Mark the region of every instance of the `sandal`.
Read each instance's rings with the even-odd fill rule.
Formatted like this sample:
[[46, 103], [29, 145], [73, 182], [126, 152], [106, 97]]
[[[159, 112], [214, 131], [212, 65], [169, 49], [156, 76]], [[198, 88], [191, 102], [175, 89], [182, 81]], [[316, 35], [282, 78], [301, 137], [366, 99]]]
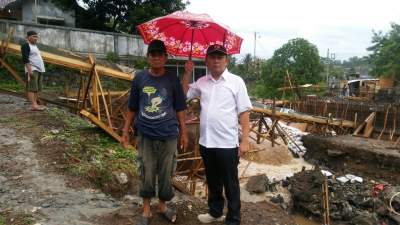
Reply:
[[46, 107], [44, 106], [39, 106], [34, 108], [33, 106], [31, 109], [31, 111], [42, 111], [46, 110]]
[[177, 213], [175, 209], [172, 209], [167, 207], [165, 211], [161, 213], [165, 219], [172, 223], [175, 223], [177, 218]]
[[148, 225], [149, 223], [150, 217], [146, 217], [142, 215], [138, 220], [137, 223], [137, 225]]

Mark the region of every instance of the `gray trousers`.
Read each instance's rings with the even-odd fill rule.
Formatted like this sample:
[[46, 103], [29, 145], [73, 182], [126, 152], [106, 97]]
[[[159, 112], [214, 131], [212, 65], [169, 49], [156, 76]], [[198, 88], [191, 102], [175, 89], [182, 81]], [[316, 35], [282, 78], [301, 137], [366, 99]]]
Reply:
[[140, 179], [141, 179], [139, 190], [139, 195], [143, 198], [151, 198], [156, 196], [156, 180], [157, 178], [158, 196], [160, 200], [167, 201], [171, 200], [174, 196], [174, 192], [172, 184], [172, 177], [175, 171], [176, 165], [177, 139], [161, 140], [156, 140], [148, 138], [139, 133], [137, 141], [139, 170]]

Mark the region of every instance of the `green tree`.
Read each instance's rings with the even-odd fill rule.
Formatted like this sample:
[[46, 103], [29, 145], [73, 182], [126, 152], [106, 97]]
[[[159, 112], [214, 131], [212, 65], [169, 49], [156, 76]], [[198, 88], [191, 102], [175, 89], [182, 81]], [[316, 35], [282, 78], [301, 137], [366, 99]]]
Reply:
[[269, 97], [277, 97], [278, 93], [277, 88], [284, 86], [284, 83], [286, 71], [288, 71], [291, 76], [292, 83], [295, 85], [299, 85], [309, 83], [316, 83], [322, 80], [321, 73], [323, 70], [323, 66], [321, 62], [317, 47], [306, 40], [302, 38], [297, 38], [291, 40], [275, 51], [273, 57], [262, 64], [262, 75], [264, 90], [258, 91]]
[[[238, 75], [242, 77], [246, 84], [250, 85], [255, 81], [257, 80], [257, 72], [256, 74], [257, 68], [254, 64], [254, 60], [251, 54], [246, 54], [238, 63], [238, 59], [234, 57], [231, 58], [230, 61], [228, 69], [233, 73]], [[260, 61], [259, 59], [256, 60]]]
[[370, 62], [373, 65], [372, 70], [372, 74], [376, 76], [386, 75], [389, 76], [394, 75], [398, 79], [400, 79], [400, 24], [391, 23], [391, 30], [386, 34], [382, 34], [382, 32], [374, 32], [373, 34], [372, 41], [373, 45], [367, 49], [373, 53], [369, 55]]
[[342, 66], [346, 74], [352, 74], [356, 73], [363, 74], [369, 74], [370, 68], [371, 68], [368, 57], [364, 57], [360, 58], [356, 56], [352, 57], [351, 56], [348, 60], [344, 60], [342, 64]]
[[79, 0], [84, 6], [79, 5], [77, 0], [73, 0], [71, 5], [71, 0], [52, 0], [53, 3], [65, 9], [72, 9], [76, 11], [77, 27], [91, 29], [106, 31], [112, 31], [134, 33], [136, 25], [160, 16], [166, 15], [175, 11], [184, 9], [189, 3], [189, 1], [184, 2], [180, 0], [115, 0], [111, 1], [107, 0]]

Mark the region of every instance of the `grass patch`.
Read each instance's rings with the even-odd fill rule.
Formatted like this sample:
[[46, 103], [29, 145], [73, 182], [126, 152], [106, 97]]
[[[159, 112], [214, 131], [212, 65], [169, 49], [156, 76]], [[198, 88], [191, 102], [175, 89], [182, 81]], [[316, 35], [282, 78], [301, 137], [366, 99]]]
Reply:
[[77, 116], [56, 108], [49, 109], [49, 120], [62, 122], [62, 128], [57, 134], [52, 131], [47, 131], [40, 140], [49, 142], [60, 141], [69, 144], [65, 150], [64, 156], [70, 171], [75, 175], [84, 177], [106, 192], [110, 192], [118, 196], [131, 188], [130, 184], [119, 184], [116, 178], [116, 174], [125, 173], [128, 177], [133, 178], [137, 176], [136, 171], [136, 152], [122, 148], [121, 145], [102, 130]]
[[[39, 152], [51, 162], [57, 161], [57, 165], [65, 165], [61, 168], [65, 169], [75, 176], [81, 177], [89, 181], [105, 192], [117, 197], [122, 196], [134, 190], [137, 181], [136, 152], [131, 150], [125, 149], [115, 140], [102, 130], [88, 121], [77, 116], [55, 107], [51, 107], [42, 114], [18, 114], [12, 117], [0, 118], [0, 122], [14, 128], [22, 133], [33, 137], [38, 145]], [[118, 174], [124, 173], [128, 178], [128, 183], [122, 184], [118, 181]]]
[[0, 215], [0, 225], [31, 225], [35, 223], [35, 219], [32, 215], [26, 214], [21, 213], [21, 214], [10, 213], [6, 213], [2, 215]]

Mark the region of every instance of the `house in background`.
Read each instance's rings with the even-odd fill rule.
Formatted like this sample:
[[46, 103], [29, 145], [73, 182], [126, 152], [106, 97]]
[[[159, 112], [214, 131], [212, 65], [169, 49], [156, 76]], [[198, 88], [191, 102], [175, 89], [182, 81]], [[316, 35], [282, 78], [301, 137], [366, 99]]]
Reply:
[[75, 11], [71, 10], [64, 10], [58, 7], [49, 0], [17, 0], [13, 2], [8, 0], [10, 3], [6, 5], [3, 9], [0, 9], [0, 19], [14, 20], [23, 22], [32, 23], [54, 25], [70, 27], [75, 27]]

